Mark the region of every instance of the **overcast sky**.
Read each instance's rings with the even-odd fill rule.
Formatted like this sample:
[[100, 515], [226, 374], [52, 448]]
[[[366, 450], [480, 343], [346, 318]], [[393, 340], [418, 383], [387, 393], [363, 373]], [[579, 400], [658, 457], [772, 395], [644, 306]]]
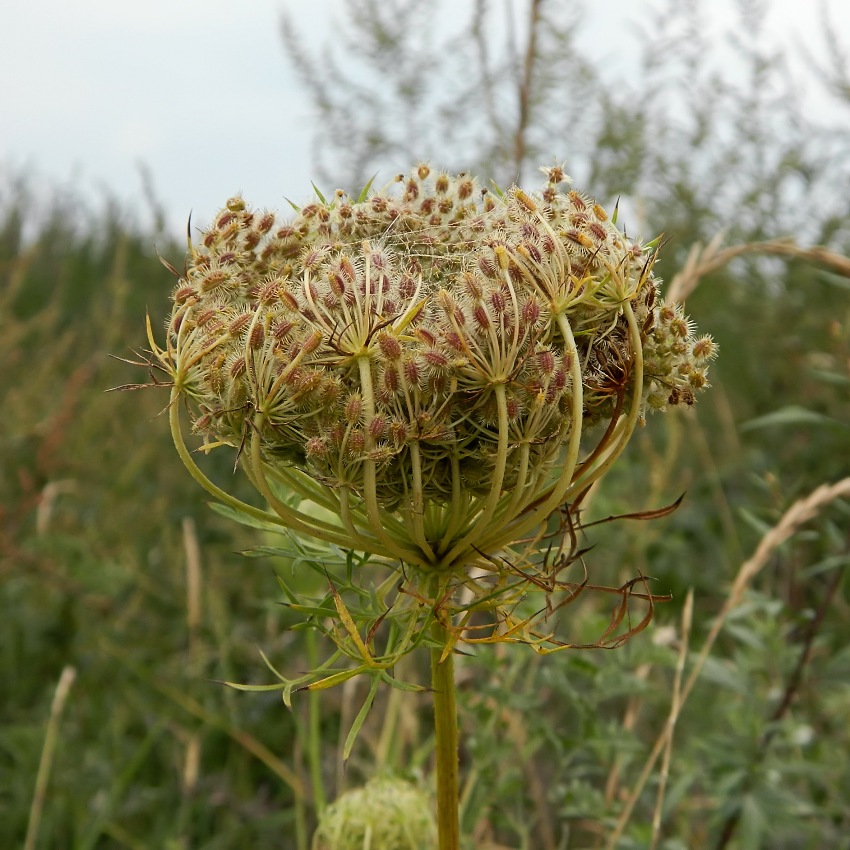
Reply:
[[[346, 0], [5, 0], [0, 5], [0, 168], [28, 169], [47, 185], [71, 185], [93, 199], [108, 194], [140, 208], [140, 162], [150, 170], [156, 194], [165, 207], [171, 227], [177, 230], [191, 209], [200, 221], [209, 217], [227, 197], [240, 190], [257, 206], [284, 207], [284, 195], [297, 200], [310, 196], [311, 107], [286, 58], [278, 31], [282, 9], [293, 14], [309, 45], [317, 50], [333, 42], [332, 23]], [[628, 50], [627, 21], [634, 21], [653, 0], [597, 0], [588, 4], [587, 43], [595, 56], [615, 56]], [[789, 51], [818, 43], [818, 1], [772, 0], [769, 24], [773, 37]], [[840, 39], [850, 46], [850, 1], [827, 0]], [[718, 28], [733, 18], [733, 0], [715, 0]]]

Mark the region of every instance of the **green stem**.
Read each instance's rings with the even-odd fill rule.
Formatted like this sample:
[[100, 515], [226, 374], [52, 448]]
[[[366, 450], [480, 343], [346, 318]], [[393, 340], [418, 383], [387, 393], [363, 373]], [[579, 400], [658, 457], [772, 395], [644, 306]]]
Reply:
[[[321, 692], [314, 691], [309, 694], [308, 713], [309, 725], [307, 750], [310, 772], [313, 801], [317, 817], [321, 816], [326, 804], [326, 799], [321, 766], [321, 710], [320, 706]], [[315, 669], [319, 663], [316, 643], [317, 639], [315, 631], [310, 630], [307, 634], [307, 647], [309, 662], [311, 669]]]
[[440, 636], [441, 645], [431, 650], [431, 666], [436, 743], [437, 814], [438, 820], [439, 850], [460, 850], [459, 828], [458, 737], [457, 711], [456, 707], [453, 654], [449, 652], [445, 659], [441, 660], [443, 649], [449, 638], [446, 628], [436, 623], [433, 630]]

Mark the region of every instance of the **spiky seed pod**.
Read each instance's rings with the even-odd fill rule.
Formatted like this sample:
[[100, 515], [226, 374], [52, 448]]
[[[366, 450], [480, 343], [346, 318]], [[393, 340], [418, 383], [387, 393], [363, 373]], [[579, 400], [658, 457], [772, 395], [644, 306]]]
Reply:
[[[284, 522], [297, 530], [431, 570], [458, 570], [528, 533], [609, 467], [647, 411], [692, 403], [717, 348], [710, 337], [695, 338], [693, 326], [679, 306], [664, 303], [652, 272], [655, 252], [625, 238], [595, 201], [569, 187], [561, 166], [544, 169], [548, 181], [540, 194], [513, 188], [502, 195], [478, 192], [471, 176], [450, 176], [422, 165], [369, 198], [357, 201], [341, 191], [303, 207], [291, 221], [278, 223], [273, 213], [254, 213], [241, 198], [231, 198], [190, 253], [186, 274], [176, 287], [167, 348], [157, 352], [192, 409], [194, 427], [208, 443], [236, 446], [252, 478]], [[269, 477], [335, 510], [340, 523], [319, 522], [276, 499]], [[606, 445], [593, 446], [591, 427], [622, 422], [595, 432]], [[589, 461], [580, 465], [583, 436]]]

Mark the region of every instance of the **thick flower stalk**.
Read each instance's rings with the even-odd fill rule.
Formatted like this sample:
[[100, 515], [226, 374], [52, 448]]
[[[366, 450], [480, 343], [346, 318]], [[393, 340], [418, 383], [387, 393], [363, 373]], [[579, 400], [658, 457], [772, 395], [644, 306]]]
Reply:
[[180, 454], [197, 478], [220, 499], [233, 501], [204, 477], [184, 445], [177, 402], [184, 399], [206, 450], [229, 445], [282, 526], [338, 546], [367, 552], [424, 574], [463, 577], [471, 568], [492, 569], [491, 557], [544, 526], [545, 520], [602, 476], [622, 452], [646, 411], [694, 401], [716, 347], [709, 337], [697, 338], [679, 307], [662, 303], [652, 268], [656, 249], [627, 240], [597, 203], [568, 187], [561, 167], [548, 168], [542, 192], [529, 194], [515, 187], [503, 194], [481, 190], [469, 175], [450, 176], [421, 165], [382, 191], [356, 200], [343, 193], [308, 204], [286, 223], [233, 197], [196, 244], [190, 244], [188, 265], [175, 290], [164, 349], [150, 343], [173, 383], [172, 423]]

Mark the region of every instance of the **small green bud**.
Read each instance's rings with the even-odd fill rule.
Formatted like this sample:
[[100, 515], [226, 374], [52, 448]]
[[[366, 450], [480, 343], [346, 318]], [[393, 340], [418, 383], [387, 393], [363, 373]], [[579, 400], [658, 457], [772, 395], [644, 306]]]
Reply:
[[432, 850], [437, 844], [436, 828], [431, 811], [431, 802], [425, 794], [410, 783], [395, 779], [373, 779], [363, 787], [346, 792], [324, 811], [313, 839], [313, 850]]

